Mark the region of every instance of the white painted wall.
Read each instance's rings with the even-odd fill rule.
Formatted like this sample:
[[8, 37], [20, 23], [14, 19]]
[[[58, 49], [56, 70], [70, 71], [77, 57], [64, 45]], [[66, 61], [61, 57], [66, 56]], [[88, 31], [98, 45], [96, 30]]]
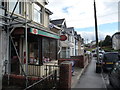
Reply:
[[120, 39], [118, 39], [114, 36], [112, 40], [112, 47], [116, 50], [120, 49]]

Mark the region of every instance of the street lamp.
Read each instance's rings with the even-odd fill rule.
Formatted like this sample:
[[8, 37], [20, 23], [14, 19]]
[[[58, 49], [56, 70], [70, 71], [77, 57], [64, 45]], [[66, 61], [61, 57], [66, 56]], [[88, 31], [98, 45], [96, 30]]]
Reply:
[[96, 5], [95, 0], [94, 1], [94, 12], [95, 24], [95, 29], [96, 41], [97, 52], [97, 56], [96, 69], [96, 73], [101, 73], [101, 62], [99, 60], [99, 52], [98, 39], [98, 33], [97, 22], [97, 18], [96, 9]]

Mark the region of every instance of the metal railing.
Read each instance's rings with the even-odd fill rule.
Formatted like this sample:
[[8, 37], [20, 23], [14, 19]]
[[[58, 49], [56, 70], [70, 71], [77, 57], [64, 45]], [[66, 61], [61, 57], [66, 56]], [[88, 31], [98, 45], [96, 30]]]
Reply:
[[43, 69], [41, 74], [39, 74], [41, 78], [41, 76], [43, 77], [39, 80], [33, 83], [24, 89], [25, 90], [38, 89], [42, 90], [47, 89], [56, 89], [58, 87], [59, 79], [59, 66], [55, 65], [46, 65], [43, 67], [41, 68]]

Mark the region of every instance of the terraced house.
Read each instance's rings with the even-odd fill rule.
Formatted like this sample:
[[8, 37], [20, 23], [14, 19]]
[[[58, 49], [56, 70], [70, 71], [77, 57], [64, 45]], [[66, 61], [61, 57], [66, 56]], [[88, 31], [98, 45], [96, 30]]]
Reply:
[[66, 40], [61, 40], [59, 44], [60, 48], [60, 50], [59, 57], [62, 58], [70, 58], [70, 56], [75, 56], [83, 54], [82, 53], [81, 47], [82, 43], [81, 44], [82, 40], [82, 39], [79, 33], [78, 35], [77, 33], [74, 29], [74, 27], [67, 27], [65, 18], [61, 19], [58, 19], [49, 21], [52, 23], [60, 28], [61, 28], [60, 36], [61, 35], [62, 36], [66, 36]]

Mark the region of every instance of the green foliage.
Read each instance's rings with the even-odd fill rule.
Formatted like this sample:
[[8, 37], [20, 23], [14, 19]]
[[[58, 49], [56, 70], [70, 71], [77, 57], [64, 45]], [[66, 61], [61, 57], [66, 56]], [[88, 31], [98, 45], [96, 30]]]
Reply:
[[105, 38], [105, 40], [99, 42], [99, 46], [101, 47], [106, 46], [112, 46], [112, 40], [111, 36], [107, 35]]
[[103, 46], [104, 51], [109, 52], [111, 52], [112, 48], [108, 46], [104, 47]]

